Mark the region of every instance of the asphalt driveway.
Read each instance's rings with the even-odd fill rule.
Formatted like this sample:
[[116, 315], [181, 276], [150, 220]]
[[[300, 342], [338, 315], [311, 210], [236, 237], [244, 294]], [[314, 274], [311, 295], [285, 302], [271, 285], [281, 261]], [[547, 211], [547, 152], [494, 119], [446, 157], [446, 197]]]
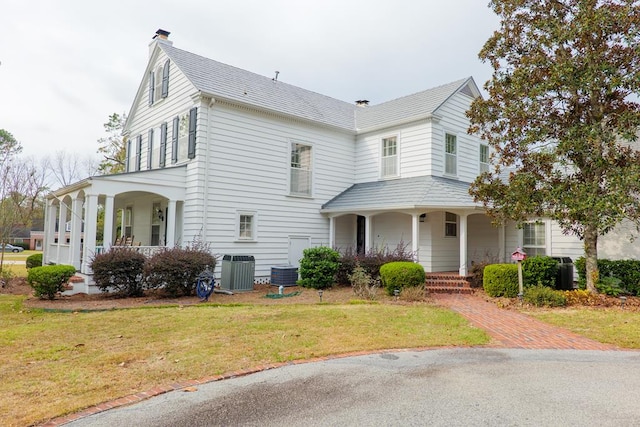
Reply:
[[199, 385], [186, 391], [173, 391], [133, 405], [121, 407], [82, 418], [67, 425], [72, 426], [322, 426], [358, 425], [363, 426], [454, 426], [637, 426], [640, 422], [640, 352], [575, 350], [543, 350], [480, 348], [390, 352], [286, 366], [241, 377]]

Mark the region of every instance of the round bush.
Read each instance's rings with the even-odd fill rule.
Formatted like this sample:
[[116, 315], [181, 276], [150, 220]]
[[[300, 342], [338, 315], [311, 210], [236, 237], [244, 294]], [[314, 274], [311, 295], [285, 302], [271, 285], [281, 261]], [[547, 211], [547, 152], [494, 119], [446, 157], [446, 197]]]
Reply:
[[518, 268], [516, 264], [490, 264], [485, 267], [483, 275], [483, 287], [488, 296], [495, 297], [499, 297], [503, 296], [512, 298], [517, 296], [519, 291], [518, 280]]
[[64, 290], [64, 286], [68, 281], [76, 272], [75, 266], [67, 265], [50, 265], [46, 266], [34, 267], [29, 269], [27, 277], [27, 281], [34, 290], [35, 295], [40, 298], [54, 299], [56, 294]]
[[323, 289], [329, 288], [335, 283], [335, 276], [338, 271], [339, 266], [340, 254], [336, 251], [328, 247], [316, 247], [303, 250], [304, 255], [299, 268], [300, 278], [296, 283], [306, 288]]
[[144, 281], [147, 287], [151, 289], [164, 289], [169, 296], [191, 295], [195, 293], [198, 275], [204, 271], [207, 266], [213, 271], [216, 265], [216, 258], [212, 255], [204, 248], [181, 248], [180, 247], [163, 250], [153, 255], [147, 262], [144, 267]]
[[393, 296], [395, 288], [401, 291], [404, 287], [415, 287], [424, 286], [426, 279], [424, 269], [420, 264], [408, 261], [402, 261], [400, 262], [393, 262], [385, 264], [380, 267], [380, 273], [382, 284], [385, 288], [386, 293]]
[[117, 248], [115, 247], [104, 253], [96, 255], [93, 259], [90, 266], [93, 272], [93, 280], [102, 292], [114, 291], [125, 296], [139, 296], [143, 294], [143, 287], [142, 276], [143, 268], [146, 258], [140, 253], [133, 248]]
[[35, 267], [37, 267], [42, 266], [43, 258], [43, 254], [41, 253], [37, 253], [29, 256], [26, 260], [26, 268], [29, 269]]

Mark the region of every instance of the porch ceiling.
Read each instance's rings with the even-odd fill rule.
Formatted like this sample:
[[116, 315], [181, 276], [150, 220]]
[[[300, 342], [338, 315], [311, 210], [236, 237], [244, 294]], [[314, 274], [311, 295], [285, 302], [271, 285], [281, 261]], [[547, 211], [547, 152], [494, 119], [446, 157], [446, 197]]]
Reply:
[[480, 204], [474, 202], [472, 197], [469, 193], [469, 183], [451, 179], [433, 176], [417, 177], [377, 181], [355, 184], [322, 206], [321, 212], [330, 213], [375, 210], [431, 208], [454, 208], [473, 209], [482, 208]]

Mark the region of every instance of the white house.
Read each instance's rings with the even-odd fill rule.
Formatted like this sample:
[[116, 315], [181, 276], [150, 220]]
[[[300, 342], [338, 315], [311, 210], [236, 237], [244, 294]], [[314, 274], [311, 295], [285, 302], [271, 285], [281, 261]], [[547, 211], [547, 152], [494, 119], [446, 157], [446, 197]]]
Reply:
[[[214, 254], [243, 254], [255, 256], [255, 275], [258, 282], [268, 282], [273, 265], [297, 264], [305, 248], [321, 245], [362, 250], [406, 243], [427, 272], [456, 271], [465, 276], [472, 262], [488, 258], [505, 260], [518, 245], [528, 252], [575, 258], [583, 254], [582, 244], [548, 221], [527, 223], [522, 230], [510, 225], [496, 228], [468, 193], [469, 183], [488, 166], [489, 148], [477, 137], [467, 134], [468, 122], [465, 112], [480, 93], [473, 78], [465, 78], [424, 91], [376, 105], [345, 102], [227, 65], [174, 47], [166, 31], [158, 30], [150, 45], [148, 63], [123, 130], [128, 142], [126, 173], [92, 177], [53, 192], [47, 199], [44, 257], [45, 263], [71, 264], [90, 279], [92, 255], [108, 248], [121, 236], [127, 236], [148, 254], [162, 246], [186, 245], [198, 238], [210, 244]], [[69, 241], [56, 240], [56, 224], [71, 223]], [[96, 242], [98, 209], [104, 210], [103, 242]]]

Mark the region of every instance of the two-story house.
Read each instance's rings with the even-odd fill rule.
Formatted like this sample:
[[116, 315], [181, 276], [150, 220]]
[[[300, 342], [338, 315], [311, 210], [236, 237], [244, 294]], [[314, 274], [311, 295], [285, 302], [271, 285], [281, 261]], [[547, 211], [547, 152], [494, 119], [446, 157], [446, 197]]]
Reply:
[[[576, 257], [582, 255], [582, 248], [575, 238], [564, 236], [552, 222], [533, 222], [518, 230], [513, 224], [496, 228], [468, 193], [469, 183], [489, 165], [489, 147], [467, 131], [469, 123], [464, 113], [480, 92], [471, 77], [376, 105], [344, 102], [267, 77], [236, 68], [174, 47], [166, 31], [158, 30], [149, 47], [149, 59], [123, 131], [127, 141], [126, 173], [92, 177], [51, 193], [46, 204], [44, 262], [70, 264], [89, 277], [92, 256], [126, 237], [147, 254], [162, 246], [186, 245], [197, 239], [210, 243], [213, 253], [254, 255], [256, 281], [268, 282], [272, 266], [298, 263], [305, 248], [322, 245], [361, 251], [405, 243], [428, 272], [456, 271], [465, 276], [473, 260], [507, 259], [512, 250], [521, 245], [530, 253]], [[71, 223], [69, 241], [56, 241], [56, 224]], [[102, 242], [95, 240], [99, 230], [104, 237]]]

